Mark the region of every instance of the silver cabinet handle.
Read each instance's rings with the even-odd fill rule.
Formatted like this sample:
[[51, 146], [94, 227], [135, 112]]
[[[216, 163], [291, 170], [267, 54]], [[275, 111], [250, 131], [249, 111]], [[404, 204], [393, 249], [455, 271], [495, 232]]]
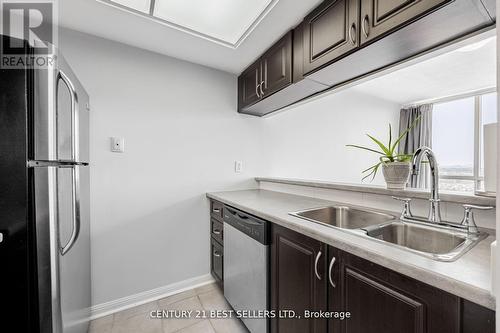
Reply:
[[220, 213], [220, 209], [216, 208], [215, 208], [211, 211], [215, 213]]
[[219, 235], [221, 234], [221, 231], [217, 229], [214, 229], [213, 232], [214, 234]]
[[215, 257], [221, 257], [221, 255], [218, 251], [214, 251], [213, 254]]
[[[349, 37], [350, 42], [354, 45], [356, 44], [356, 36], [355, 38], [356, 30], [356, 24], [354, 23], [352, 23], [349, 29], [348, 35]], [[354, 29], [354, 33], [353, 31]]]
[[262, 98], [264, 96], [264, 92], [262, 86], [264, 85], [265, 81], [262, 81], [260, 85], [259, 84], [261, 95]]
[[330, 263], [329, 268], [329, 274], [328, 272], [329, 277], [329, 281], [332, 287], [335, 288], [336, 288], [336, 284], [333, 282], [332, 273], [333, 268], [337, 258], [333, 257]]
[[256, 94], [258, 98], [261, 98], [261, 94], [260, 96], [259, 91], [260, 84], [257, 84], [255, 90], [256, 88]]
[[80, 231], [81, 223], [80, 218], [81, 220], [80, 209], [80, 182], [79, 167], [75, 165], [72, 169], [73, 176], [72, 187], [72, 194], [74, 202], [73, 211], [72, 213], [73, 227], [72, 233], [68, 242], [66, 245], [60, 248], [61, 255], [65, 255], [73, 246], [78, 238]]
[[322, 254], [322, 253], [323, 252], [319, 251], [316, 257], [315, 262], [315, 274], [319, 281], [320, 279], [321, 281], [321, 277], [318, 272], [318, 263], [320, 258]]
[[[60, 70], [59, 73], [59, 78], [63, 81], [70, 91], [71, 99], [71, 109], [72, 115], [71, 113], [72, 132], [71, 136], [72, 152], [72, 161], [78, 161], [79, 157], [79, 141], [78, 143], [79, 138], [78, 103], [78, 96], [74, 85], [69, 78], [64, 72]], [[58, 93], [57, 89], [58, 85], [56, 85], [56, 94]], [[58, 110], [58, 103], [55, 104]]]
[[363, 18], [362, 29], [363, 33], [366, 39], [369, 35], [369, 16], [367, 15], [365, 15], [364, 20]]

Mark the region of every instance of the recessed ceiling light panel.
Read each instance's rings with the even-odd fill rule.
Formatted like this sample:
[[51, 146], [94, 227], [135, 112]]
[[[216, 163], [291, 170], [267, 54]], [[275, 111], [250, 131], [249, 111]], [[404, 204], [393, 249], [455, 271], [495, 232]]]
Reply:
[[204, 0], [156, 0], [155, 9], [153, 15], [167, 21], [211, 37], [225, 41], [232, 44], [236, 44], [239, 40], [271, 3], [271, 0], [214, 0], [210, 1]]
[[103, 3], [127, 10], [171, 27], [203, 38], [231, 48], [237, 48], [262, 19], [274, 6], [280, 0], [155, 0], [96, 0]]
[[109, 0], [110, 2], [135, 10], [145, 13], [149, 13], [150, 11], [151, 4], [151, 0]]

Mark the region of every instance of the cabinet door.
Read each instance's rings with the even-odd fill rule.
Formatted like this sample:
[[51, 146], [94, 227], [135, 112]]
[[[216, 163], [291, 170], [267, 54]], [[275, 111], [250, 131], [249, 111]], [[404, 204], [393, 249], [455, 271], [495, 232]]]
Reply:
[[345, 308], [352, 313], [352, 318], [346, 322], [346, 328], [345, 332], [353, 333], [372, 332], [397, 333], [403, 332], [408, 333], [424, 333], [424, 318], [425, 305], [419, 300], [415, 298], [409, 297], [395, 289], [386, 286], [359, 272], [346, 267], [345, 274]]
[[238, 79], [238, 98], [239, 110], [254, 103], [260, 99], [261, 95], [261, 91], [259, 90], [261, 81], [261, 64], [260, 59], [243, 72]]
[[422, 15], [440, 6], [453, 1], [454, 0], [361, 0], [361, 44], [364, 44], [391, 32], [395, 29], [418, 18]]
[[272, 332], [277, 333], [325, 333], [327, 329], [325, 320], [309, 319], [304, 319], [304, 310], [318, 311], [327, 309], [327, 286], [325, 245], [320, 242], [273, 224], [272, 234], [271, 261], [271, 304], [273, 310], [294, 310], [300, 318], [277, 318], [272, 320]]
[[357, 257], [343, 253], [342, 257], [341, 274], [343, 293], [343, 310], [351, 312], [351, 318], [342, 322], [343, 332], [348, 333], [364, 333], [368, 332], [399, 333], [403, 332], [408, 333], [439, 332], [460, 333], [460, 298], [437, 289]]
[[472, 333], [476, 332], [487, 333], [495, 333], [495, 311], [483, 307], [474, 303], [470, 302], [466, 300], [462, 300], [462, 333]]
[[337, 59], [358, 47], [359, 43], [359, 0], [326, 0], [305, 18], [304, 33], [303, 41], [304, 45], [304, 72], [308, 73], [317, 69]]
[[292, 83], [292, 32], [290, 31], [266, 52], [261, 59], [262, 67], [262, 89], [265, 97], [274, 93], [282, 89]]
[[211, 238], [211, 271], [212, 275], [220, 286], [224, 285], [223, 284], [223, 246], [217, 242], [214, 238]]

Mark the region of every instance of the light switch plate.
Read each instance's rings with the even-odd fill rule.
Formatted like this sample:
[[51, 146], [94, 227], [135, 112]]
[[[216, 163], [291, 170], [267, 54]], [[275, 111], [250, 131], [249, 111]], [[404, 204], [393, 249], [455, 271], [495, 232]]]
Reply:
[[235, 161], [235, 173], [241, 173], [243, 170], [243, 162], [241, 161]]
[[120, 153], [124, 153], [124, 138], [115, 137], [111, 137], [111, 151], [114, 152]]

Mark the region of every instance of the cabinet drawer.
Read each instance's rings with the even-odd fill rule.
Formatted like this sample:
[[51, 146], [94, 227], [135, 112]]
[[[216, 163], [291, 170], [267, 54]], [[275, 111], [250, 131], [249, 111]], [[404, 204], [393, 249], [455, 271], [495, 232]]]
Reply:
[[213, 219], [211, 219], [211, 236], [221, 243], [222, 245], [223, 243], [223, 223], [220, 222], [220, 221]]
[[211, 217], [216, 219], [220, 221], [222, 221], [223, 217], [223, 204], [219, 202], [215, 201], [211, 201], [210, 209]]
[[214, 238], [211, 238], [211, 271], [214, 278], [216, 279], [219, 284], [222, 284], [223, 280], [223, 246], [217, 242]]

